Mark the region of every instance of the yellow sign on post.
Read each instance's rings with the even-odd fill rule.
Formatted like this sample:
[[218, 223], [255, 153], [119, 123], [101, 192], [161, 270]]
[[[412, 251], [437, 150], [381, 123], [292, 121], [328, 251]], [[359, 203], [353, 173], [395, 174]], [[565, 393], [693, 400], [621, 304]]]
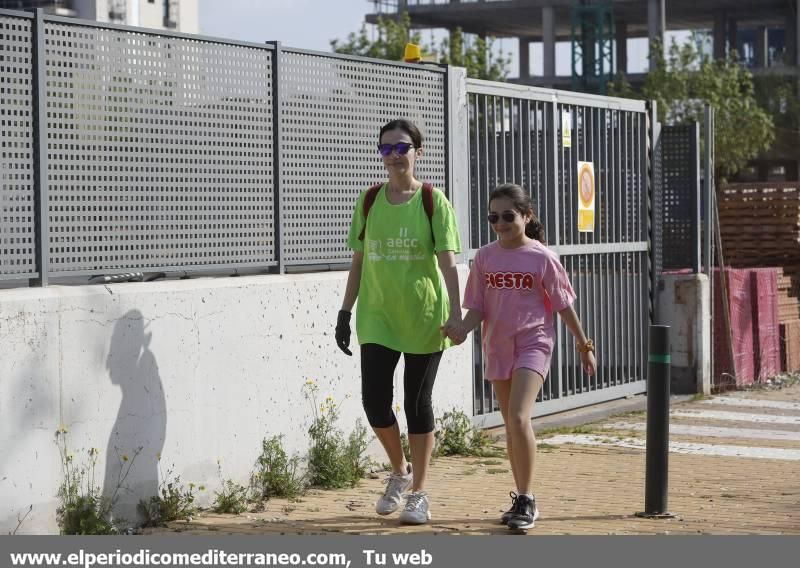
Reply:
[[571, 115], [569, 111], [562, 110], [561, 118], [562, 120], [562, 144], [564, 148], [571, 148], [571, 140], [572, 142], [571, 130], [572, 126]]
[[579, 232], [594, 232], [595, 228], [595, 199], [596, 195], [595, 186], [595, 176], [592, 162], [579, 162], [578, 163], [578, 227]]

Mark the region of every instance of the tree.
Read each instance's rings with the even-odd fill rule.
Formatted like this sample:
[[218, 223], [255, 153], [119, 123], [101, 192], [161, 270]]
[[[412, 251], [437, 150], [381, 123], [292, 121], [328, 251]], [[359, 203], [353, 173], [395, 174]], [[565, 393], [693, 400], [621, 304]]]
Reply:
[[721, 179], [733, 176], [752, 159], [769, 148], [774, 138], [774, 124], [771, 117], [756, 102], [752, 75], [739, 61], [735, 50], [724, 59], [715, 60], [702, 49], [702, 37], [697, 35], [681, 46], [673, 40], [666, 58], [660, 45], [654, 45], [652, 55], [655, 59], [655, 69], [648, 74], [641, 91], [635, 91], [623, 80], [618, 79], [613, 86], [613, 95], [656, 100], [659, 120], [668, 124], [683, 124], [694, 121], [702, 122], [705, 104], [709, 104], [715, 108], [715, 152], [716, 176]]
[[469, 77], [499, 81], [505, 80], [507, 76], [507, 67], [511, 59], [502, 52], [495, 53], [493, 39], [476, 38], [471, 42], [466, 41], [462, 30], [458, 28], [451, 33], [451, 38], [443, 40], [438, 48], [428, 45], [423, 45], [420, 33], [411, 29], [411, 24], [409, 14], [404, 12], [400, 20], [380, 17], [377, 23], [377, 39], [372, 40], [365, 25], [358, 33], [350, 33], [345, 41], [335, 39], [330, 41], [333, 52], [396, 61], [402, 61], [406, 43], [414, 43], [421, 46], [423, 52], [435, 54], [442, 63], [465, 67]]
[[484, 39], [479, 37], [475, 38], [474, 43], [468, 44], [465, 40], [463, 30], [459, 27], [452, 32], [449, 39], [443, 40], [440, 49], [440, 59], [443, 63], [466, 68], [468, 77], [497, 81], [504, 81], [507, 77], [507, 69], [511, 59], [502, 52], [496, 54], [494, 50], [494, 42], [492, 38]]
[[402, 62], [406, 43], [414, 43], [422, 46], [424, 51], [432, 51], [422, 45], [420, 33], [411, 30], [409, 13], [404, 13], [399, 21], [392, 18], [379, 17], [377, 25], [378, 36], [376, 40], [371, 39], [365, 24], [357, 34], [351, 32], [345, 42], [335, 39], [330, 41], [333, 52]]

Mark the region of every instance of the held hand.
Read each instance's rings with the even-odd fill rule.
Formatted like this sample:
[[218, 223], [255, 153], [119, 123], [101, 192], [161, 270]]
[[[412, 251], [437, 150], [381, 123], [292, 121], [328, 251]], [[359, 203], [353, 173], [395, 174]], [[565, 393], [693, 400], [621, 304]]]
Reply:
[[581, 360], [584, 371], [589, 375], [595, 375], [597, 368], [597, 363], [593, 351], [589, 351], [580, 353]]
[[350, 326], [349, 324], [351, 316], [350, 312], [343, 310], [338, 311], [337, 324], [335, 330], [335, 336], [338, 347], [348, 356], [352, 356], [352, 353], [349, 348], [351, 332]]
[[441, 328], [442, 335], [449, 338], [457, 345], [462, 343], [465, 341], [467, 334], [463, 327], [462, 322], [460, 317], [451, 315]]

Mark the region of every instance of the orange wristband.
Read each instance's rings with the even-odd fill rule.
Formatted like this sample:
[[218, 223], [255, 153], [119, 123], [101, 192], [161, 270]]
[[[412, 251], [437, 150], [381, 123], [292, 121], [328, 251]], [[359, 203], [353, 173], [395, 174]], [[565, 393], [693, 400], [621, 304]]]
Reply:
[[583, 345], [576, 345], [576, 350], [582, 353], [594, 352], [595, 349], [594, 344], [592, 339], [588, 339]]

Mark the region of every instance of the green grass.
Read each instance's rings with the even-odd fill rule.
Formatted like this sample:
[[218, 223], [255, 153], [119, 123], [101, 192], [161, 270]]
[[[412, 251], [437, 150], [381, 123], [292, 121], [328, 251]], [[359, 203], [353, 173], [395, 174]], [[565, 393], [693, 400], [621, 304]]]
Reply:
[[536, 437], [548, 437], [563, 434], [594, 434], [599, 428], [598, 426], [588, 425], [579, 425], [581, 426], [567, 427], [547, 428], [536, 432]]

